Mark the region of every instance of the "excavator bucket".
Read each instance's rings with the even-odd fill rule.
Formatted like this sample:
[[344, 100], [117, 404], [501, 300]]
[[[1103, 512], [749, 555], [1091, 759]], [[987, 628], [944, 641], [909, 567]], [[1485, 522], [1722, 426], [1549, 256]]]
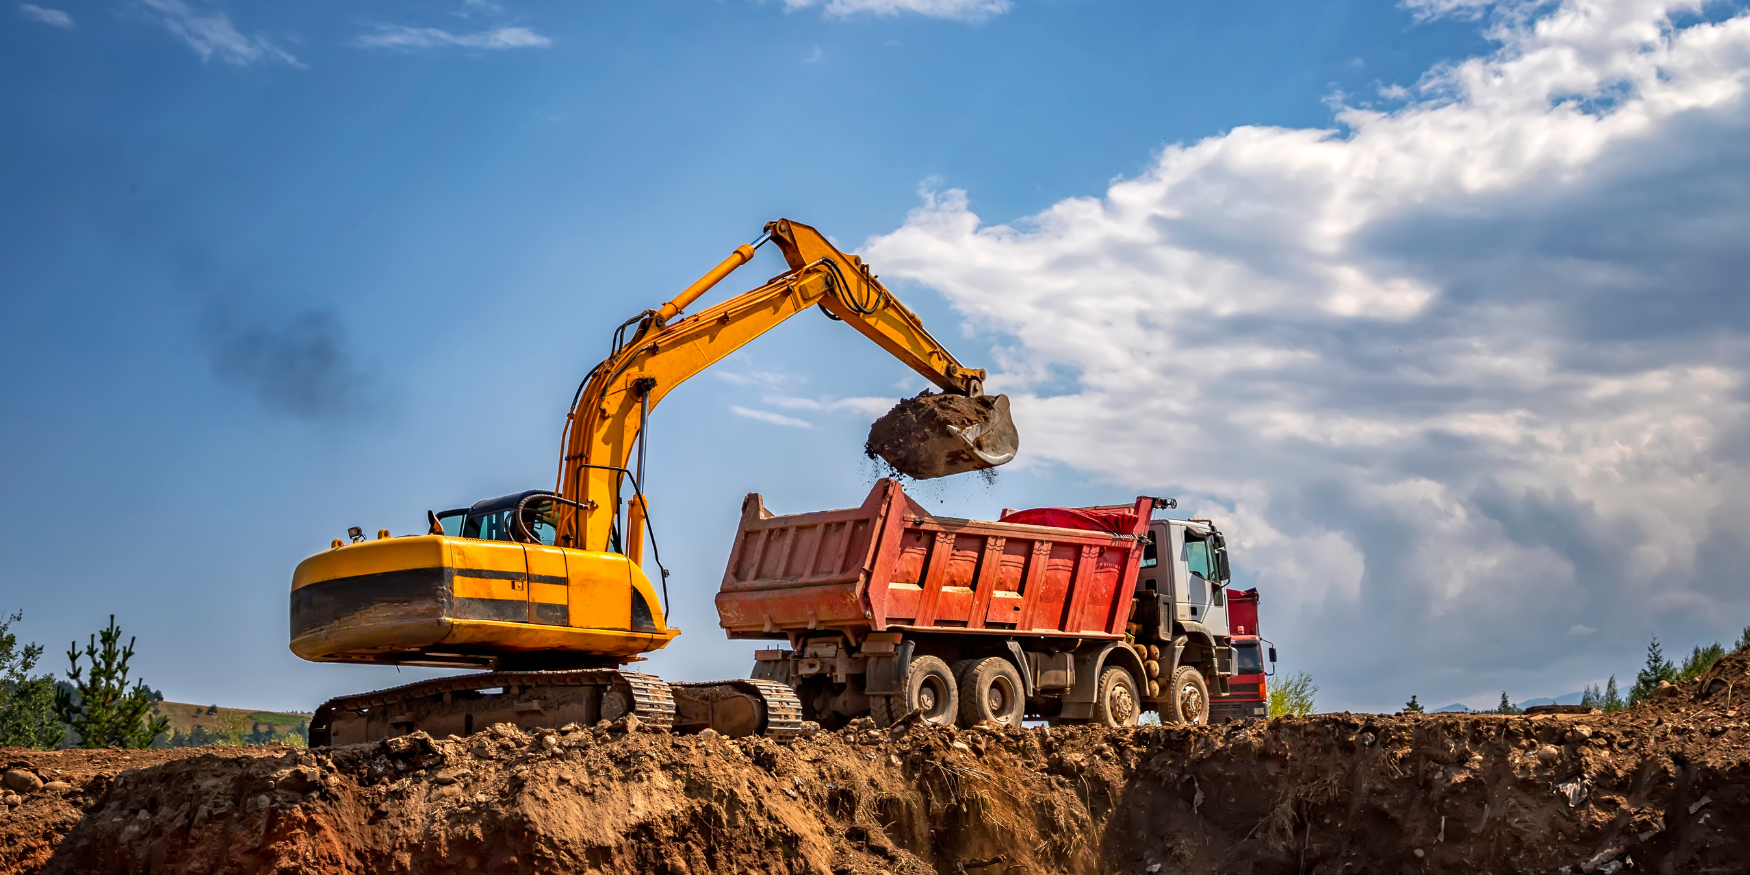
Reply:
[[881, 458], [900, 473], [918, 480], [936, 478], [999, 466], [1013, 459], [1018, 448], [1018, 438], [1006, 395], [970, 396], [926, 393], [904, 400], [873, 424], [865, 449], [870, 458]]

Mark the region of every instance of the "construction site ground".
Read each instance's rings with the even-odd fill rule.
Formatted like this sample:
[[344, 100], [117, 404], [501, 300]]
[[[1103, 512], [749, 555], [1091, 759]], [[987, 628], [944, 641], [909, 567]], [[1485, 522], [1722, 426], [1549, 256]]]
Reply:
[[1329, 714], [1201, 727], [953, 729], [910, 724], [888, 732], [859, 723], [789, 742], [672, 735], [622, 725], [524, 732], [502, 725], [463, 739], [408, 736], [377, 744], [318, 750], [274, 746], [137, 751], [4, 751], [6, 796], [0, 819], [0, 872], [614, 873], [1495, 873], [1744, 872], [1750, 864], [1750, 711], [1750, 655], [1738, 652], [1703, 676], [1630, 710], [1608, 715], [1550, 716]]

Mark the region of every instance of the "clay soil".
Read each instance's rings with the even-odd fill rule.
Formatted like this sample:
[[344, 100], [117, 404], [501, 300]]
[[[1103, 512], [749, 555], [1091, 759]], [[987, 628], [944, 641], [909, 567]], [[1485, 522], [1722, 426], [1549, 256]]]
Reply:
[[863, 723], [787, 743], [591, 728], [526, 733], [503, 725], [461, 740], [409, 736], [378, 744], [311, 751], [286, 747], [119, 751], [0, 751], [15, 785], [54, 782], [16, 797], [0, 817], [0, 872], [741, 873], [1495, 873], [1744, 872], [1750, 855], [1750, 721], [1738, 710], [1750, 692], [1750, 656], [1740, 652], [1703, 677], [1625, 713], [1552, 717], [1324, 715], [1193, 728], [965, 730], [910, 725], [890, 734]]
[[933, 393], [927, 390], [917, 396], [903, 400], [873, 423], [865, 447], [866, 456], [883, 460], [897, 472], [916, 479], [930, 479], [943, 475], [943, 462], [939, 457], [943, 446], [954, 446], [945, 440], [948, 426], [963, 429], [989, 419], [996, 400], [994, 396], [967, 397], [958, 395]]

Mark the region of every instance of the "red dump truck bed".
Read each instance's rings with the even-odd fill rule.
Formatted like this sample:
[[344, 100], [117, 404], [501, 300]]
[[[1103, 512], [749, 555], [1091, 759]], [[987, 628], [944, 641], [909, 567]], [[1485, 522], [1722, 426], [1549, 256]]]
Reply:
[[[910, 499], [896, 480], [881, 479], [860, 507], [783, 516], [769, 514], [758, 494], [749, 495], [716, 603], [721, 624], [731, 637], [781, 639], [806, 630], [842, 630], [856, 639], [866, 632], [915, 631], [1095, 639], [1122, 638], [1154, 499], [1139, 498], [1132, 512], [1130, 529], [1119, 532], [937, 517]], [[1103, 518], [1124, 520], [1124, 513], [1108, 513]]]

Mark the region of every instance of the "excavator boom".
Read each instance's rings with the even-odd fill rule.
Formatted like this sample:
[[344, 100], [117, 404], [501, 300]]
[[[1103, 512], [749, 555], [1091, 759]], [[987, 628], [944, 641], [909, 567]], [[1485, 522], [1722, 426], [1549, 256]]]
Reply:
[[[985, 370], [965, 367], [925, 329], [920, 319], [886, 290], [859, 257], [842, 253], [812, 227], [787, 220], [769, 222], [761, 239], [743, 246], [674, 299], [627, 322], [635, 333], [592, 371], [580, 391], [568, 419], [556, 493], [566, 501], [560, 512], [558, 544], [600, 550], [613, 543], [616, 533], [630, 533], [634, 526], [621, 524], [620, 497], [628, 473], [641, 483], [641, 473], [628, 468], [649, 413], [675, 387], [793, 316], [815, 306], [864, 335], [948, 394], [981, 396]], [[753, 255], [756, 248], [769, 240], [781, 250], [790, 269], [764, 285], [672, 322], [692, 303]], [[997, 431], [1012, 445], [1014, 430], [1004, 403], [962, 443], [945, 434], [951, 448]], [[935, 476], [989, 467], [993, 463], [970, 453], [931, 467]]]

